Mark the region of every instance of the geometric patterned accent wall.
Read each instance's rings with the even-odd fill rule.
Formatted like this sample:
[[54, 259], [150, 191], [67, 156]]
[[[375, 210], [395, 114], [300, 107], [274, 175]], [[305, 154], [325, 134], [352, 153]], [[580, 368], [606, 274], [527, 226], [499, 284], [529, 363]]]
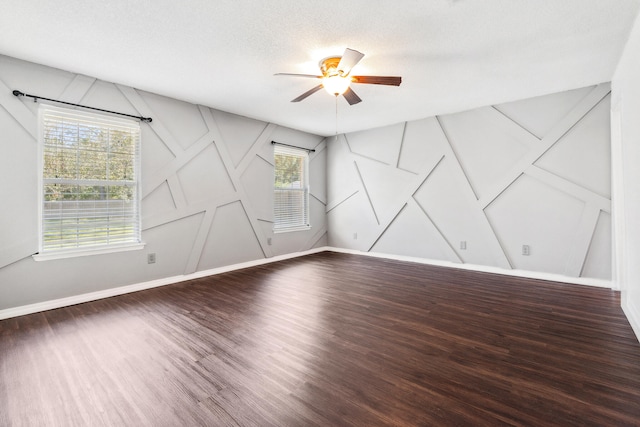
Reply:
[[[143, 135], [148, 144], [143, 156], [149, 174], [143, 182], [143, 230], [149, 231], [184, 221], [192, 224], [186, 227], [192, 236], [184, 270], [185, 274], [286, 253], [301, 251], [326, 244], [324, 157], [325, 142], [322, 138], [239, 116], [131, 89], [121, 88], [127, 99], [146, 115], [154, 115], [161, 122], [178, 128], [170, 129], [165, 126], [154, 127], [152, 121], [150, 135]], [[273, 234], [273, 149], [271, 140], [316, 149], [310, 155], [311, 209], [312, 233]], [[178, 115], [179, 120], [170, 120]]]
[[[553, 273], [574, 277], [611, 279], [611, 212], [609, 83], [596, 86], [453, 114], [440, 116], [339, 136], [328, 143], [328, 203], [329, 245], [366, 251], [504, 268]], [[529, 248], [529, 254], [523, 254], [523, 244]]]
[[[326, 246], [326, 140], [321, 137], [81, 75], [0, 56], [0, 127], [2, 131], [0, 165], [4, 185], [0, 189], [3, 205], [0, 215], [0, 309], [145, 281], [182, 275], [223, 266]], [[37, 116], [39, 103], [11, 95], [12, 89], [69, 102], [153, 118], [152, 123], [141, 123], [142, 143], [142, 219], [144, 250], [40, 262], [35, 262], [30, 256], [38, 250], [37, 221]], [[310, 203], [311, 231], [273, 234], [273, 141], [316, 150], [310, 154]], [[145, 260], [148, 253], [156, 253], [156, 263], [150, 266]]]

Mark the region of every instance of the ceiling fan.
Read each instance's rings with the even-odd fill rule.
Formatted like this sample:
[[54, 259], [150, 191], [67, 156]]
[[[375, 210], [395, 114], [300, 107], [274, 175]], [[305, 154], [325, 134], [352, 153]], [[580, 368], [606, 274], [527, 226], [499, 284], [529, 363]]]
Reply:
[[321, 83], [291, 101], [292, 102], [299, 102], [323, 88], [329, 93], [336, 96], [343, 95], [349, 104], [353, 105], [362, 101], [360, 97], [350, 88], [350, 83], [371, 84], [399, 86], [403, 78], [390, 76], [350, 76], [351, 69], [365, 56], [362, 52], [347, 48], [342, 56], [329, 57], [320, 61], [319, 65], [322, 75], [286, 73], [277, 73], [276, 75], [292, 76], [322, 79]]

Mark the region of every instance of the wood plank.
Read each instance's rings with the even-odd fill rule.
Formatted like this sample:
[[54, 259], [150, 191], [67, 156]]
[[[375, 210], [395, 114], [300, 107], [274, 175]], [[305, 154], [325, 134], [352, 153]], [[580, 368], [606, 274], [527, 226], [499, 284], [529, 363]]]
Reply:
[[640, 345], [621, 310], [619, 291], [402, 262], [363, 256], [325, 252], [64, 308], [0, 321], [0, 425], [138, 425], [301, 426], [352, 425], [530, 425], [553, 426], [601, 425], [636, 426], [640, 417]]

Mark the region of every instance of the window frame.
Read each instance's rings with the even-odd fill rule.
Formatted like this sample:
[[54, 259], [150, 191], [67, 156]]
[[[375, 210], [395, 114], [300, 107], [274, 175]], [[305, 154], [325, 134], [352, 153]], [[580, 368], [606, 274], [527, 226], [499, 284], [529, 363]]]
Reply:
[[[282, 233], [298, 231], [303, 231], [311, 229], [310, 206], [309, 162], [309, 154], [308, 150], [287, 146], [274, 144], [274, 176], [272, 181], [273, 185], [273, 195], [274, 199], [273, 206], [273, 212], [274, 216], [273, 229], [273, 233]], [[290, 225], [278, 225], [276, 210], [278, 208], [276, 192], [283, 191], [275, 186], [276, 172], [276, 156], [285, 155], [303, 158], [303, 166], [302, 177], [303, 181], [300, 189], [288, 189], [288, 191], [299, 191], [303, 192], [303, 204], [304, 206], [303, 213], [304, 218], [299, 223]]]
[[[38, 236], [38, 252], [32, 257], [37, 261], [128, 251], [142, 249], [145, 245], [142, 241], [141, 212], [141, 131], [139, 122], [109, 115], [68, 108], [63, 108], [43, 103], [38, 108]], [[130, 223], [134, 229], [134, 241], [110, 243], [95, 242], [95, 244], [91, 244], [62, 248], [46, 248], [44, 243], [45, 185], [44, 169], [45, 161], [45, 115], [49, 113], [80, 117], [84, 121], [94, 121], [106, 128], [110, 125], [114, 127], [121, 126], [137, 130], [136, 138], [133, 155], [133, 183], [130, 187], [134, 192], [133, 203], [134, 214]], [[83, 183], [80, 178], [71, 178], [67, 180]]]

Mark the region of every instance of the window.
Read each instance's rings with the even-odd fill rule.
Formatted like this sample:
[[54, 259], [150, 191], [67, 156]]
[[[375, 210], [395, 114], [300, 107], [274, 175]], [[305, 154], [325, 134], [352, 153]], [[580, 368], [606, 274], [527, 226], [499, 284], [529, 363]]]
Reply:
[[308, 174], [308, 154], [306, 150], [274, 145], [275, 172], [274, 193], [274, 231], [278, 232], [302, 230], [309, 229], [309, 197]]
[[138, 122], [109, 116], [42, 105], [40, 112], [40, 164], [41, 168], [40, 193], [40, 254], [65, 254], [99, 250], [130, 249], [141, 246], [140, 207], [140, 128]]

